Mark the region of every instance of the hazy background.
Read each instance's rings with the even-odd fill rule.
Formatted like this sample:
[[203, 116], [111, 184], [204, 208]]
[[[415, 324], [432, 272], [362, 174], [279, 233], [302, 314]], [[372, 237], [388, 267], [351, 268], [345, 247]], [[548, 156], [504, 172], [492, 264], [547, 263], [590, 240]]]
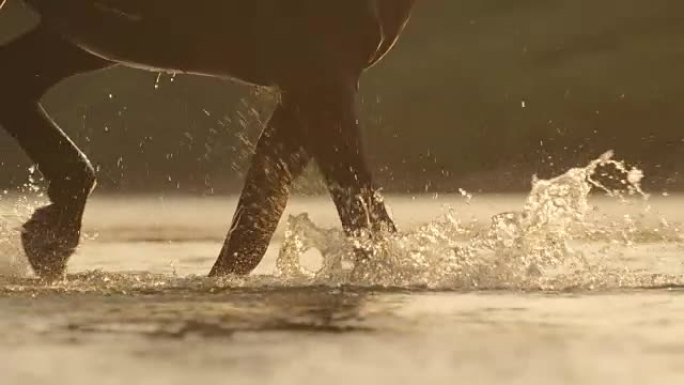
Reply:
[[[684, 98], [684, 1], [670, 0], [422, 0], [416, 8], [414, 17], [396, 50], [363, 78], [361, 105], [368, 158], [380, 183], [392, 192], [453, 191], [461, 187], [475, 191], [506, 191], [527, 189], [532, 173], [546, 176], [583, 163], [609, 149], [615, 149], [619, 157], [645, 169], [650, 189], [671, 190], [684, 188], [684, 139], [682, 105]], [[180, 75], [172, 77], [120, 68], [72, 78], [55, 87], [43, 100], [48, 111], [87, 153], [98, 168], [101, 191], [171, 191], [217, 193], [238, 191], [253, 143], [274, 102], [271, 96], [225, 81]], [[0, 187], [5, 188], [25, 183], [30, 163], [9, 136], [0, 131]], [[30, 26], [36, 19], [17, 3], [0, 14], [0, 45]], [[13, 93], [0, 87], [0, 102]]]

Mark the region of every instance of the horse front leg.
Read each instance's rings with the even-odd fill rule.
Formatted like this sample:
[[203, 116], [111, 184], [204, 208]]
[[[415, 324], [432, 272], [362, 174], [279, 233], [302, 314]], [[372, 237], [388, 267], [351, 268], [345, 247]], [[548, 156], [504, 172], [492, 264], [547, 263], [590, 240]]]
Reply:
[[105, 67], [108, 63], [85, 53], [57, 35], [40, 26], [34, 30], [0, 48], [0, 90], [3, 94], [0, 104], [0, 123], [37, 165], [49, 184], [47, 193], [51, 203], [37, 210], [23, 228], [22, 241], [28, 259], [36, 274], [44, 278], [56, 278], [64, 273], [68, 258], [72, 255], [80, 240], [81, 222], [86, 200], [95, 183], [94, 170], [86, 157], [69, 138], [45, 113], [39, 103], [43, 93], [60, 80], [72, 75]]
[[259, 140], [233, 220], [232, 225], [218, 259], [210, 272], [210, 276], [223, 276], [231, 274], [248, 274], [257, 266], [262, 259], [284, 211], [289, 195], [289, 189], [295, 178], [301, 174], [311, 158], [304, 149], [293, 111], [281, 104], [277, 108]]

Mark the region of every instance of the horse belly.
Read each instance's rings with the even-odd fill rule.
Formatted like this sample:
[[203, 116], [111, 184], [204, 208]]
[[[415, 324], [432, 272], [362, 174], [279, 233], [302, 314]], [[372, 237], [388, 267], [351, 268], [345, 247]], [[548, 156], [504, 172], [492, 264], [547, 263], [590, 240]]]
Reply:
[[[329, 70], [360, 71], [376, 59], [382, 47], [384, 14], [382, 6], [378, 8], [376, 0], [205, 0], [193, 2], [161, 0], [26, 0], [43, 16], [43, 21], [49, 23], [83, 49], [102, 58], [134, 67], [235, 78], [257, 84], [270, 85], [305, 74], [324, 73]], [[391, 1], [414, 1], [410, 0], [386, 0]]]
[[43, 20], [84, 50], [107, 60], [138, 68], [191, 73], [222, 77], [231, 77], [258, 84], [270, 83], [268, 71], [261, 63], [265, 57], [263, 44], [254, 22], [256, 6], [248, 0], [230, 1], [209, 1], [190, 6], [176, 2], [165, 2], [155, 5], [159, 0], [140, 0], [141, 6], [137, 8], [128, 0], [107, 0], [108, 8], [96, 7], [97, 2], [82, 0], [66, 0], [60, 8], [55, 0], [28, 0], [41, 15]]

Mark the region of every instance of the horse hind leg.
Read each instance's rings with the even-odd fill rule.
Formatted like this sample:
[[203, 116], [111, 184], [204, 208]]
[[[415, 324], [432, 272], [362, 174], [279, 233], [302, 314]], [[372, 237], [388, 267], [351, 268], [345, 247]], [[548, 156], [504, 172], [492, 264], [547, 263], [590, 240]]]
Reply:
[[289, 188], [294, 179], [299, 176], [312, 158], [305, 150], [298, 130], [294, 112], [281, 104], [277, 108], [260, 138], [253, 158], [228, 236], [217, 260], [209, 276], [223, 276], [231, 274], [248, 274], [257, 266], [262, 259], [284, 211], [289, 195]]
[[364, 231], [376, 232], [381, 231], [396, 232], [396, 227], [389, 215], [385, 205], [374, 185], [371, 173], [364, 158], [361, 133], [355, 103], [357, 89], [355, 81], [316, 81], [309, 87], [304, 83], [285, 91], [284, 100], [294, 105], [300, 122], [301, 137], [306, 138], [305, 147], [313, 156], [324, 175], [331, 195], [336, 206], [345, 232], [352, 237]]
[[209, 276], [223, 276], [231, 274], [249, 274], [258, 264], [262, 258], [284, 210], [290, 185], [312, 159], [316, 160], [324, 174], [341, 219], [345, 231], [351, 235], [363, 230], [396, 230], [383, 202], [378, 199], [372, 184], [371, 175], [362, 156], [361, 137], [354, 106], [356, 93], [353, 85], [333, 83], [329, 85], [307, 87], [306, 84], [284, 89], [282, 100], [262, 136], [256, 150], [229, 234], [219, 257]]
[[22, 240], [26, 254], [36, 274], [44, 278], [57, 278], [64, 273], [68, 259], [73, 253], [79, 242], [82, 216], [87, 198], [95, 183], [94, 170], [85, 156], [59, 127], [46, 115], [39, 102], [44, 92], [59, 81], [72, 75], [105, 67], [109, 64], [84, 52], [59, 36], [41, 26], [0, 48], [0, 91], [2, 98], [0, 104], [0, 123], [37, 165], [49, 184], [47, 193], [51, 203], [37, 210], [23, 227]]

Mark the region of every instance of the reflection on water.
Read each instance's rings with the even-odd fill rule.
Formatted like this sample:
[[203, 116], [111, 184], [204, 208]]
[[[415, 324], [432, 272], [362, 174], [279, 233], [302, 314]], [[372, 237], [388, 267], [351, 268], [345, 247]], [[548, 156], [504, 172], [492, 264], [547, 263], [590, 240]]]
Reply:
[[684, 304], [678, 291], [639, 291], [593, 295], [524, 294], [511, 292], [473, 293], [376, 293], [318, 288], [230, 291], [213, 294], [42, 294], [1, 296], [0, 370], [8, 384], [64, 383], [75, 384], [103, 383], [180, 384], [195, 381], [250, 383], [294, 384], [323, 382], [337, 384], [413, 383], [422, 380], [445, 385], [457, 377], [472, 383], [494, 384], [505, 382], [532, 384], [565, 383], [599, 384], [614, 381], [625, 384], [647, 383], [655, 379], [681, 381], [684, 375], [680, 364], [684, 351]]
[[[307, 288], [291, 290], [234, 291], [202, 296], [196, 293], [190, 296], [167, 292], [161, 297], [148, 294], [116, 294], [103, 301], [101, 297], [84, 295], [73, 297], [69, 303], [59, 303], [54, 294], [37, 297], [14, 297], [18, 304], [20, 299], [33, 298], [34, 307], [38, 303], [47, 320], [63, 311], [68, 317], [59, 316], [52, 328], [76, 335], [91, 333], [118, 334], [133, 334], [153, 338], [229, 338], [239, 332], [284, 332], [335, 333], [373, 331], [373, 327], [364, 324], [364, 313], [368, 311], [365, 307], [367, 294], [326, 289]], [[78, 307], [73, 306], [76, 302], [80, 303]]]

